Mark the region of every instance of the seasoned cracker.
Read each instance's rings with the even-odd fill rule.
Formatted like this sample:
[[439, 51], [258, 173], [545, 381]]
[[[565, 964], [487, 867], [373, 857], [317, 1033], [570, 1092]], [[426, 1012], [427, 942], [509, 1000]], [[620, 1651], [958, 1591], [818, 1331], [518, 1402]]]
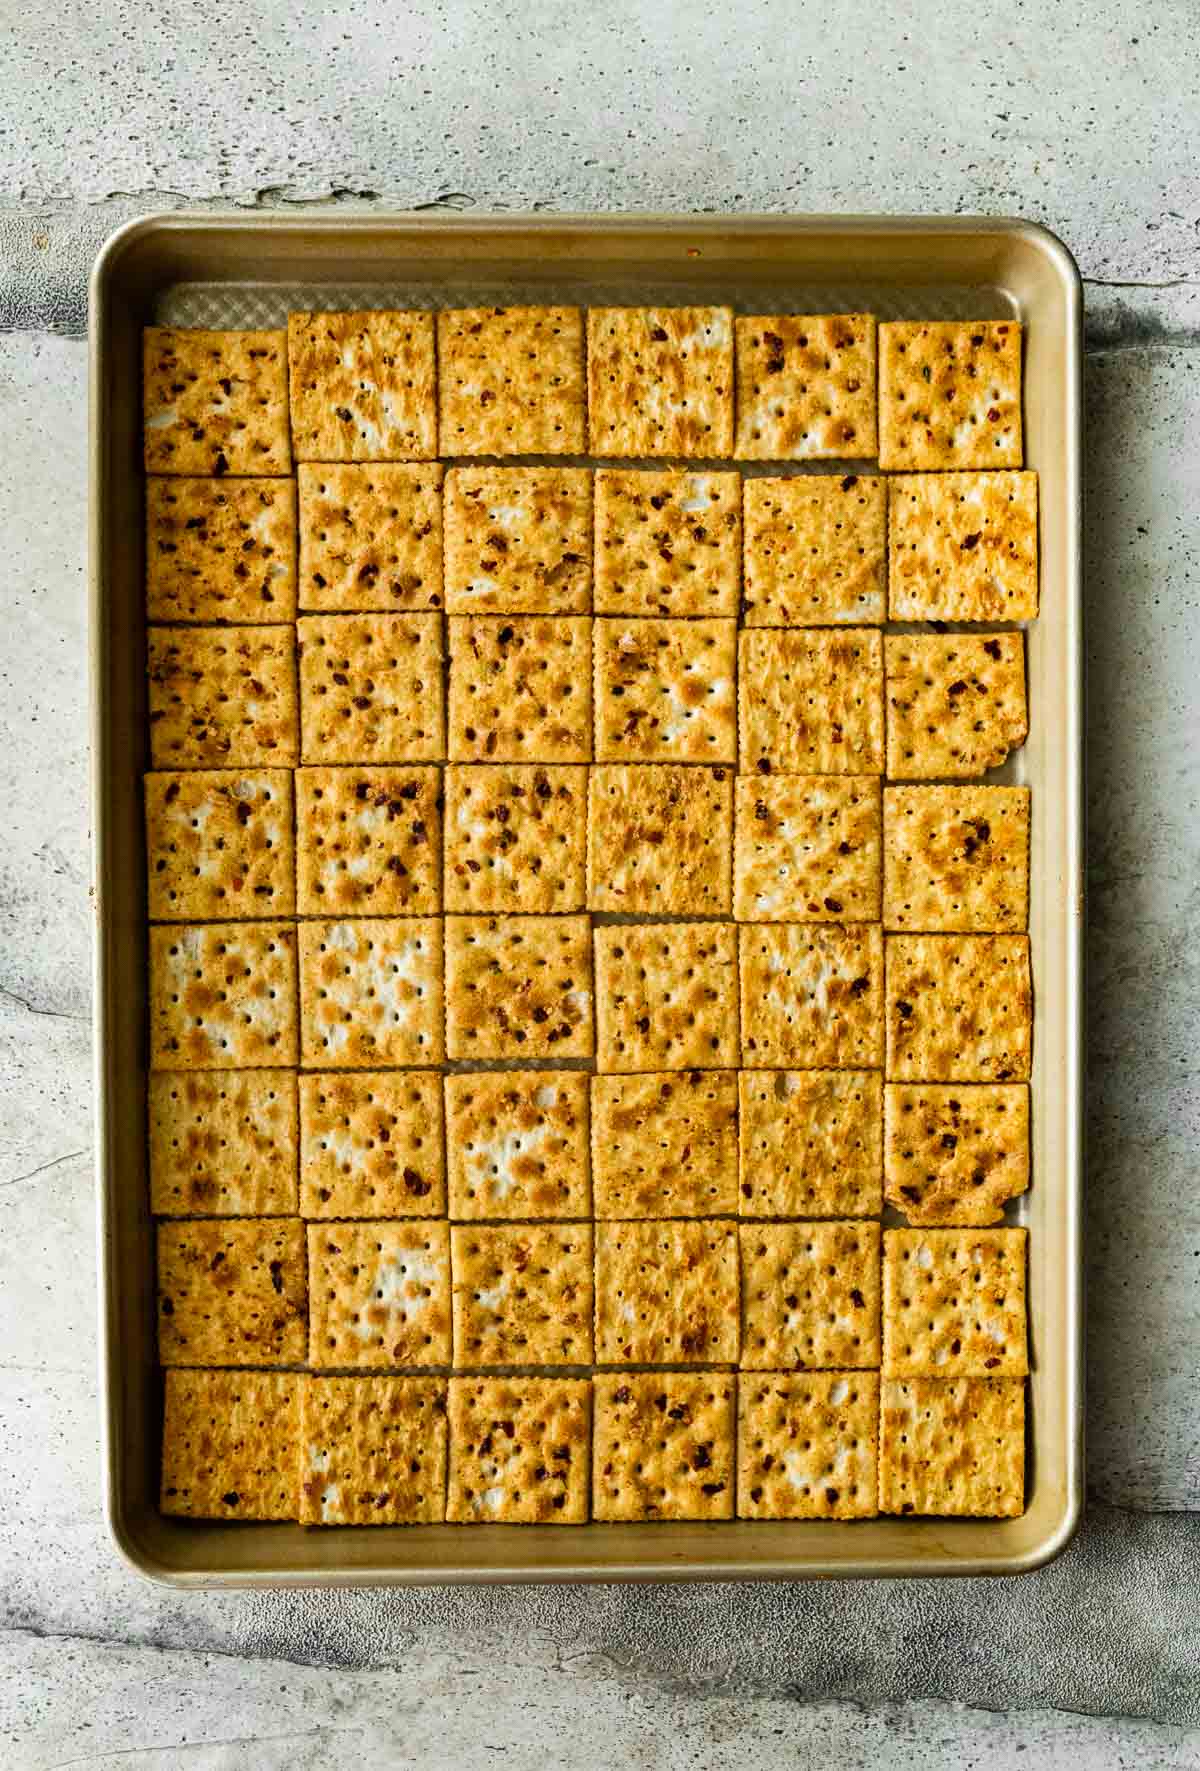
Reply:
[[302, 755], [306, 763], [347, 764], [438, 761], [444, 758], [442, 621], [438, 613], [309, 616], [297, 621]]
[[441, 312], [437, 316], [439, 379], [440, 449], [444, 456], [576, 455], [585, 451], [583, 315], [579, 307], [495, 307]]
[[463, 1220], [585, 1218], [590, 1214], [588, 1138], [588, 1075], [577, 1071], [536, 1070], [446, 1075], [445, 1086], [450, 1217]]
[[448, 767], [445, 772], [445, 907], [448, 912], [500, 912], [537, 913], [582, 911], [586, 904], [587, 768], [581, 765], [480, 764]]
[[745, 1066], [851, 1069], [882, 1064], [883, 942], [878, 925], [835, 925], [811, 926], [754, 924], [740, 927], [741, 1059]]
[[158, 1350], [161, 1364], [170, 1366], [293, 1365], [304, 1361], [307, 1290], [303, 1225], [293, 1218], [249, 1218], [240, 1220], [166, 1220], [157, 1225]]
[[165, 1515], [249, 1520], [296, 1519], [299, 1511], [300, 1385], [303, 1380], [294, 1373], [170, 1369], [165, 1374], [160, 1509]]
[[889, 481], [889, 613], [893, 620], [937, 620], [971, 622], [1032, 620], [1038, 614], [1038, 478], [1035, 472], [991, 472], [974, 474], [938, 474], [895, 477]]
[[446, 1516], [451, 1523], [579, 1524], [587, 1521], [591, 1430], [591, 1382], [585, 1378], [501, 1376], [477, 1378], [454, 1377], [449, 1384], [450, 1463]]
[[882, 1083], [878, 1071], [793, 1070], [766, 1071], [744, 1070], [739, 1073], [740, 1102], [738, 1211], [746, 1218], [846, 1218], [878, 1215], [882, 1204]]
[[409, 1221], [309, 1224], [307, 1230], [310, 1295], [308, 1364], [315, 1369], [346, 1367], [418, 1367], [449, 1364], [451, 1356], [451, 1277], [448, 1227], [444, 1221]]
[[452, 1060], [590, 1058], [593, 1053], [593, 996], [590, 930], [586, 916], [534, 917], [453, 916], [445, 923], [447, 1056]]
[[734, 1378], [717, 1373], [605, 1373], [594, 1378], [593, 1513], [600, 1520], [733, 1519], [734, 1483]]
[[925, 634], [890, 634], [885, 636], [885, 678], [887, 766], [890, 779], [925, 779], [941, 777], [977, 777], [1004, 762], [1010, 751], [1024, 743], [1028, 732], [1023, 635], [1017, 632], [980, 636]]
[[592, 1358], [592, 1225], [470, 1224], [451, 1227], [455, 1364], [460, 1367], [588, 1365]]
[[152, 1073], [148, 1079], [150, 1207], [155, 1215], [261, 1217], [297, 1212], [297, 1078], [286, 1070], [213, 1073]]
[[884, 788], [884, 870], [883, 921], [888, 930], [964, 932], [1007, 932], [1024, 930], [1028, 925], [1029, 882], [1030, 788], [1019, 786], [978, 787], [920, 786]]
[[878, 1511], [878, 1428], [879, 1378], [874, 1372], [829, 1372], [798, 1375], [779, 1373], [740, 1377], [738, 1385], [738, 1517], [745, 1519], [849, 1519], [874, 1517]]
[[885, 1514], [1016, 1518], [1024, 1512], [1025, 1424], [1025, 1385], [1022, 1379], [961, 1378], [956, 1380], [917, 1377], [904, 1380], [884, 1378], [881, 1384], [879, 1504]]
[[659, 470], [599, 469], [595, 477], [595, 607], [597, 613], [640, 616], [736, 616], [741, 575], [742, 483], [738, 473], [667, 468]]
[[879, 328], [879, 465], [887, 470], [1021, 467], [1022, 462], [1021, 369], [1021, 324], [1015, 320], [942, 322], [902, 321], [882, 323]]
[[722, 619], [638, 619], [623, 621], [607, 618], [596, 621], [594, 636], [597, 761], [647, 761], [733, 764], [737, 749], [735, 621]]
[[880, 1226], [874, 1221], [838, 1222], [740, 1225], [741, 1281], [744, 1322], [741, 1365], [745, 1370], [870, 1369], [880, 1365]]
[[787, 478], [750, 478], [745, 483], [744, 619], [748, 626], [814, 626], [882, 623], [886, 614], [885, 572], [887, 513], [886, 482], [880, 477], [800, 475]]
[[446, 1380], [438, 1377], [375, 1377], [305, 1376], [301, 1381], [300, 1522], [311, 1525], [374, 1525], [436, 1523], [444, 1520], [447, 1455]]
[[290, 766], [295, 762], [298, 744], [295, 665], [295, 629], [289, 625], [210, 628], [190, 627], [151, 627], [147, 633], [149, 717], [151, 762], [154, 769]]
[[296, 1065], [298, 1040], [296, 929], [287, 923], [244, 923], [153, 926], [149, 932], [151, 1069], [182, 1070], [287, 1067]]
[[745, 774], [881, 774], [884, 766], [882, 636], [878, 630], [752, 629], [741, 632], [739, 648], [739, 767]]
[[593, 911], [674, 915], [729, 915], [731, 906], [730, 884], [733, 838], [733, 776], [729, 769], [686, 766], [603, 764], [590, 770], [588, 834], [588, 905]]
[[738, 921], [854, 922], [879, 920], [881, 889], [881, 801], [879, 781], [865, 777], [758, 775], [737, 778], [734, 866], [734, 915]]
[[924, 1229], [891, 1229], [884, 1233], [883, 1268], [883, 1369], [889, 1377], [1023, 1376], [1027, 1374], [1026, 1283], [1027, 1231], [1023, 1228], [985, 1229]]
[[885, 940], [887, 1077], [903, 1081], [989, 1082], [1027, 1081], [1030, 1075], [1033, 1007], [1029, 939], [1024, 935], [888, 935]]
[[590, 469], [538, 467], [452, 467], [446, 478], [445, 519], [446, 608], [453, 613], [585, 614], [592, 608], [592, 474]]
[[434, 1073], [386, 1072], [318, 1073], [299, 1077], [300, 1171], [300, 1212], [307, 1219], [430, 1217], [444, 1213], [446, 1200], [441, 1078]]
[[342, 912], [377, 915], [438, 913], [442, 907], [442, 777], [438, 768], [420, 765], [407, 767], [310, 767], [296, 771], [297, 907], [301, 916]]
[[146, 479], [146, 584], [148, 621], [271, 624], [293, 618], [296, 610], [297, 536], [295, 487], [291, 481], [265, 478], [228, 480], [154, 476]]
[[442, 547], [442, 466], [438, 464], [375, 464], [348, 465], [308, 464], [298, 467], [300, 565], [299, 604], [302, 609], [339, 612], [436, 610], [444, 606]]
[[247, 919], [269, 915], [290, 916], [294, 909], [292, 775], [284, 769], [150, 773], [144, 780], [147, 853], [148, 909], [151, 920]]
[[596, 1364], [726, 1363], [737, 1360], [740, 1335], [738, 1264], [735, 1226], [715, 1220], [694, 1219], [678, 1221], [598, 1222], [595, 1227], [596, 1317]]
[[305, 1066], [349, 1068], [438, 1065], [444, 1058], [442, 923], [436, 918], [382, 918], [305, 922], [299, 926], [301, 1061]]
[[990, 1225], [1002, 1221], [1006, 1202], [1024, 1192], [1029, 1186], [1029, 1088], [1024, 1084], [888, 1085], [885, 1091], [885, 1192], [887, 1200], [914, 1225]]
[[734, 1213], [737, 1207], [738, 1080], [734, 1071], [661, 1072], [632, 1076], [593, 1076], [592, 1081], [592, 1167], [596, 1217], [608, 1219], [695, 1217]]
[[299, 461], [364, 462], [427, 460], [437, 455], [434, 326], [430, 312], [292, 312], [288, 320], [291, 420], [296, 457]]
[[450, 653], [449, 755], [452, 761], [572, 763], [587, 762], [592, 756], [591, 666], [592, 618], [539, 616], [483, 617], [451, 616], [449, 623]]
[[737, 394], [735, 456], [744, 459], [854, 458], [873, 457], [877, 451], [876, 406], [876, 321], [871, 314], [739, 316], [735, 323]]
[[287, 475], [291, 468], [287, 381], [286, 336], [282, 331], [211, 331], [149, 326], [143, 330], [144, 464], [147, 474], [238, 476]]
[[603, 1073], [726, 1068], [737, 1066], [738, 1043], [736, 931], [731, 923], [655, 924], [596, 927], [594, 931], [597, 995], [597, 1069]]
[[591, 308], [588, 312], [588, 449], [591, 454], [610, 457], [667, 456], [718, 458], [732, 454], [734, 366], [732, 310], [722, 307]]

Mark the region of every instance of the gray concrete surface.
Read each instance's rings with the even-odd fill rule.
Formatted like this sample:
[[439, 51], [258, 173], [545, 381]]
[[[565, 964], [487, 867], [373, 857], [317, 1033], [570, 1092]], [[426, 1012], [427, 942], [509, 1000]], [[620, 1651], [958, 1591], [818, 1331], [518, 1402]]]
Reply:
[[[0, 1763], [16, 1767], [537, 1766], [1065, 1766], [1200, 1766], [1200, 1090], [1200, 528], [1200, 57], [1191, 6], [1166, 0], [1043, 7], [985, 0], [963, 16], [926, 0], [861, 9], [754, 1], [712, 11], [661, 3], [397, 5], [260, 0], [221, 16], [184, 1], [105, 1], [69, 19], [8, 7], [0, 89], [0, 567], [4, 589], [0, 649], [0, 1743]], [[1012, 211], [1043, 219], [1069, 241], [1088, 279], [1089, 1013], [1089, 1511], [1078, 1540], [1057, 1564], [1021, 1582], [184, 1597], [141, 1584], [109, 1551], [99, 1513], [90, 1170], [84, 584], [84, 287], [91, 251], [117, 219], [155, 207], [213, 202], [395, 206]]]

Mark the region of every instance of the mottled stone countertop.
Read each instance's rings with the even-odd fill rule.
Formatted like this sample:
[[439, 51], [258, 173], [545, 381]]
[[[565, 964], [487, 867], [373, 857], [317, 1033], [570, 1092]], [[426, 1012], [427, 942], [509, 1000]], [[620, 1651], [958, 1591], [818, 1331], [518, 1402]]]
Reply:
[[[964, 15], [927, 0], [883, 0], [869, 8], [754, 0], [702, 9], [667, 0], [536, 2], [257, 0], [219, 17], [187, 0], [103, 0], [65, 26], [56, 8], [8, 7], [0, 90], [0, 514], [5, 563], [0, 673], [0, 1763], [12, 1767], [541, 1766], [1200, 1766], [1200, 561], [1200, 33], [1180, 0], [1050, 6], [983, 0]], [[94, 248], [120, 219], [156, 208], [214, 203], [274, 207], [1018, 213], [1049, 224], [1074, 250], [1087, 282], [1088, 1018], [1088, 1512], [1076, 1540], [1056, 1564], [1018, 1581], [188, 1596], [146, 1585], [114, 1556], [100, 1515], [89, 1061], [89, 876], [85, 711], [85, 282]]]

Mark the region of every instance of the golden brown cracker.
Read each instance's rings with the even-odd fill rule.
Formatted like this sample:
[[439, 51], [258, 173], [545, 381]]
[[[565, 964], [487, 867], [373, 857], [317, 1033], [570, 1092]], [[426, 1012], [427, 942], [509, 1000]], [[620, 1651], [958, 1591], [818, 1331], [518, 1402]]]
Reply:
[[445, 771], [445, 907], [448, 912], [498, 912], [537, 913], [582, 911], [586, 904], [587, 770], [583, 765], [484, 764], [449, 766]]
[[1022, 786], [973, 787], [919, 786], [884, 788], [884, 869], [883, 920], [889, 931], [1012, 932], [1027, 928], [1029, 897], [1030, 788]]
[[1038, 478], [1032, 471], [899, 476], [889, 480], [889, 613], [892, 620], [935, 620], [971, 622], [1032, 620], [1038, 614]]
[[877, 629], [848, 628], [844, 630], [752, 629], [741, 632], [739, 647], [739, 752], [742, 773], [881, 774], [884, 762], [882, 636]]
[[732, 454], [734, 366], [732, 310], [722, 307], [591, 308], [588, 312], [588, 449], [593, 455], [617, 457], [668, 456], [715, 459]]
[[341, 462], [428, 460], [437, 454], [434, 324], [432, 313], [373, 311], [369, 312], [292, 312], [288, 322], [291, 425], [298, 461]]
[[1005, 1204], [1029, 1186], [1029, 1088], [1024, 1084], [926, 1085], [889, 1083], [885, 1092], [885, 1198], [914, 1225], [991, 1225], [1002, 1221]]
[[597, 1222], [595, 1232], [596, 1364], [715, 1364], [737, 1361], [740, 1335], [737, 1243], [735, 1226], [717, 1219]]
[[879, 1378], [874, 1372], [795, 1373], [743, 1374], [738, 1383], [738, 1517], [745, 1519], [851, 1519], [874, 1517], [878, 1511], [878, 1432]]
[[151, 763], [155, 769], [292, 766], [298, 750], [295, 662], [295, 631], [291, 625], [207, 628], [193, 627], [151, 627], [147, 634], [149, 719]]
[[880, 1226], [874, 1221], [834, 1221], [821, 1223], [743, 1224], [739, 1227], [743, 1313], [742, 1368], [756, 1370], [875, 1368], [880, 1364]]
[[1028, 1371], [1026, 1312], [1026, 1272], [1027, 1230], [1018, 1227], [998, 1229], [894, 1229], [884, 1233], [883, 1276], [883, 1370], [891, 1377], [1024, 1376]]
[[415, 765], [407, 767], [310, 767], [296, 770], [297, 906], [300, 916], [343, 913], [385, 916], [396, 914], [435, 914], [442, 909], [442, 772], [435, 767]]
[[218, 331], [149, 326], [143, 330], [144, 462], [146, 473], [221, 477], [287, 475], [291, 468], [287, 378], [286, 335], [281, 331]]
[[590, 1213], [588, 1134], [588, 1076], [584, 1072], [540, 1070], [446, 1075], [445, 1082], [450, 1217], [458, 1220], [586, 1218]]
[[435, 918], [378, 918], [303, 922], [299, 925], [301, 1060], [305, 1066], [348, 1068], [437, 1065], [444, 1059], [442, 924]]
[[451, 616], [449, 623], [450, 661], [449, 754], [452, 761], [572, 763], [588, 762], [592, 756], [591, 669], [592, 622], [590, 617], [519, 616], [505, 617]]
[[876, 402], [876, 321], [870, 314], [789, 315], [739, 316], [735, 323], [737, 394], [735, 456], [745, 459], [854, 458], [873, 457], [877, 451]]
[[301, 1379], [300, 1486], [300, 1522], [309, 1525], [383, 1525], [437, 1523], [444, 1519], [447, 1458], [446, 1380], [438, 1377], [308, 1376]]
[[441, 1078], [432, 1072], [365, 1072], [310, 1073], [299, 1077], [300, 1170], [300, 1211], [308, 1219], [429, 1217], [445, 1212], [446, 1196]]
[[297, 1077], [286, 1071], [264, 1071], [155, 1073], [148, 1077], [150, 1208], [156, 1215], [262, 1217], [297, 1212]]
[[437, 464], [301, 464], [297, 471], [299, 502], [299, 604], [302, 609], [327, 612], [436, 610], [444, 606], [442, 547], [442, 502], [443, 468]]
[[736, 1064], [738, 1047], [736, 931], [731, 923], [613, 925], [595, 928], [597, 1008], [597, 1070], [607, 1072], [730, 1068]]
[[588, 1224], [498, 1224], [468, 1223], [451, 1228], [455, 1364], [460, 1367], [590, 1365], [593, 1348], [592, 1226]]
[[451, 1378], [449, 1389], [450, 1463], [446, 1518], [452, 1523], [582, 1524], [588, 1516], [591, 1427], [591, 1382], [585, 1378], [500, 1376]]
[[279, 1372], [168, 1369], [165, 1374], [160, 1509], [166, 1515], [206, 1519], [293, 1520], [298, 1517], [300, 1498], [300, 1377], [295, 1373]]
[[289, 1067], [296, 1065], [298, 1042], [296, 931], [293, 924], [265, 923], [158, 925], [149, 930], [151, 1069], [184, 1070]]
[[898, 1081], [997, 1082], [1027, 1081], [1030, 1077], [1033, 1008], [1029, 938], [1025, 935], [889, 935], [885, 939], [887, 1075]]
[[295, 873], [291, 771], [283, 769], [153, 772], [144, 779], [147, 856], [148, 909], [151, 920], [228, 920], [291, 915], [295, 907]]
[[746, 1066], [853, 1069], [882, 1064], [883, 945], [878, 925], [785, 925], [755, 924], [740, 927], [741, 1051]]
[[734, 1213], [737, 1204], [738, 1079], [734, 1071], [697, 1070], [661, 1072], [632, 1076], [597, 1075], [592, 1078], [592, 1165], [596, 1217], [605, 1219], [699, 1217]]
[[307, 616], [297, 621], [302, 756], [307, 764], [349, 764], [439, 761], [444, 755], [442, 622], [438, 613]]
[[750, 478], [744, 483], [744, 619], [748, 626], [815, 626], [882, 623], [886, 614], [886, 482], [879, 477], [806, 474], [783, 478]]
[[887, 770], [892, 780], [979, 776], [1003, 763], [1011, 751], [1024, 743], [1028, 732], [1023, 635], [1018, 632], [987, 635], [891, 634], [885, 636], [885, 683]]
[[451, 1277], [448, 1228], [445, 1222], [408, 1220], [307, 1225], [310, 1294], [308, 1364], [315, 1369], [347, 1367], [419, 1367], [449, 1364], [451, 1356]]
[[736, 472], [670, 468], [651, 470], [609, 468], [598, 470], [595, 477], [595, 607], [598, 614], [644, 616], [736, 616], [741, 575], [742, 481]]
[[560, 467], [469, 467], [450, 468], [445, 483], [445, 558], [446, 608], [452, 613], [587, 614], [592, 606], [592, 470]]
[[585, 452], [585, 420], [583, 321], [581, 309], [567, 306], [517, 307], [443, 311], [437, 315], [440, 449], [444, 456], [576, 455]]
[[147, 619], [155, 622], [278, 623], [295, 615], [297, 578], [297, 532], [295, 487], [292, 481], [266, 478], [226, 479], [149, 476], [145, 482]]
[[882, 1203], [882, 1084], [878, 1071], [829, 1070], [743, 1071], [739, 1075], [740, 1096], [738, 1209], [742, 1217], [785, 1218], [834, 1218], [870, 1216], [879, 1213]]
[[730, 885], [733, 839], [733, 775], [728, 768], [643, 764], [601, 764], [590, 770], [588, 805], [588, 905], [593, 911], [671, 915], [729, 915], [731, 907]]
[[646, 761], [733, 764], [737, 754], [736, 622], [723, 619], [601, 619], [596, 620], [594, 633], [596, 752], [598, 761]]
[[452, 1060], [591, 1058], [593, 1050], [593, 984], [589, 923], [585, 916], [537, 917], [453, 916], [445, 922], [447, 1055]]
[[881, 895], [881, 801], [879, 781], [864, 777], [757, 775], [737, 778], [734, 866], [734, 915], [739, 921], [854, 922], [879, 920]]
[[734, 1379], [718, 1373], [657, 1372], [598, 1374], [594, 1380], [593, 1514], [597, 1520], [732, 1520], [735, 1482], [734, 1451]]
[[295, 1218], [248, 1218], [236, 1220], [165, 1220], [157, 1228], [158, 1351], [161, 1364], [174, 1366], [295, 1365], [304, 1361], [307, 1294], [303, 1225]]
[[1021, 467], [1022, 433], [1021, 323], [1009, 319], [1000, 321], [892, 321], [879, 326], [879, 465], [887, 470]]
[[1025, 1380], [962, 1378], [956, 1380], [916, 1377], [902, 1380], [885, 1377], [881, 1384], [880, 1445], [880, 1510], [888, 1514], [993, 1517], [1017, 1517], [1024, 1511], [1025, 1427]]

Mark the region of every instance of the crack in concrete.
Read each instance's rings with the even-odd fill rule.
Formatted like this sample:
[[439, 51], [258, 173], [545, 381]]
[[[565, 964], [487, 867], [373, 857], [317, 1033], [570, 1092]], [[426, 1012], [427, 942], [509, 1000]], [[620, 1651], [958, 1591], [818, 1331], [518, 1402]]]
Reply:
[[0, 1191], [20, 1184], [76, 1158], [88, 1155], [91, 1151], [86, 1147], [80, 1150], [70, 1152], [41, 1164], [33, 1170], [0, 1182]]
[[40, 1006], [6, 985], [0, 985], [0, 995], [31, 1015], [38, 1017], [85, 1023], [90, 1022], [90, 1016], [84, 1012], [54, 1009]]

